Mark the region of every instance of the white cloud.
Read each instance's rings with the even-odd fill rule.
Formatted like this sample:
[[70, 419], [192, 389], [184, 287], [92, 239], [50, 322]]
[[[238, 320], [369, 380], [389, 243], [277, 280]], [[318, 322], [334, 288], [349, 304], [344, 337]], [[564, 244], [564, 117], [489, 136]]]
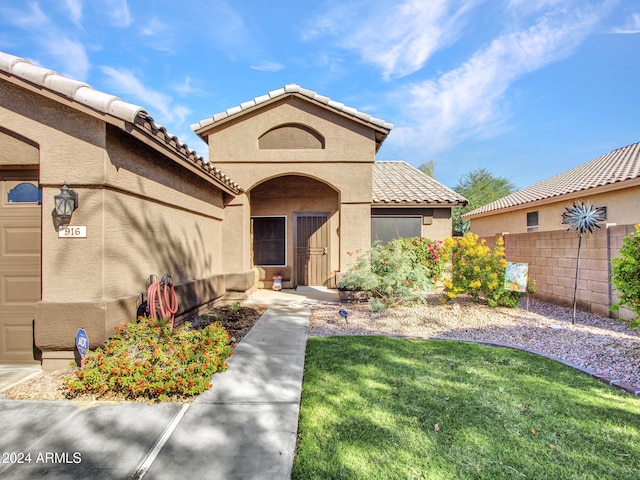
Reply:
[[72, 22], [78, 27], [81, 27], [81, 23], [83, 11], [83, 0], [65, 0], [65, 4], [70, 14]]
[[373, 9], [370, 2], [355, 3], [339, 6], [313, 19], [303, 36], [307, 40], [320, 36], [333, 36], [342, 47], [356, 52], [364, 61], [380, 68], [385, 79], [404, 77], [421, 69], [436, 51], [455, 42], [458, 38], [467, 18], [467, 13], [483, 0], [432, 0], [428, 2], [421, 0], [405, 0], [399, 3], [394, 1], [377, 4]]
[[109, 82], [115, 89], [124, 94], [133, 96], [137, 100], [147, 105], [160, 112], [168, 120], [172, 118], [172, 114], [169, 108], [171, 97], [147, 87], [130, 71], [123, 69], [118, 69], [108, 66], [101, 66], [100, 70], [109, 78]]
[[45, 47], [49, 53], [58, 59], [63, 65], [62, 74], [75, 79], [84, 80], [87, 78], [91, 66], [89, 58], [84, 47], [81, 43], [61, 36], [54, 41], [49, 42]]
[[635, 12], [630, 14], [625, 23], [622, 27], [615, 28], [611, 31], [614, 33], [621, 34], [636, 34], [640, 33], [640, 12]]
[[165, 24], [159, 20], [157, 16], [153, 15], [149, 21], [146, 25], [142, 27], [141, 32], [143, 35], [150, 36], [157, 36], [163, 34], [166, 28]]
[[178, 123], [183, 124], [185, 123], [185, 120], [193, 111], [186, 106], [178, 105], [172, 109], [173, 114], [177, 117], [177, 119]]
[[[138, 79], [134, 73], [125, 69], [117, 69], [110, 66], [101, 66], [100, 69], [108, 78], [112, 88], [117, 91], [123, 96], [131, 96], [143, 106], [148, 109], [151, 116], [162, 124], [169, 123], [183, 123], [188, 115], [193, 112], [187, 107], [182, 105], [172, 105], [172, 98], [169, 96], [146, 86]], [[159, 112], [157, 119], [154, 112]], [[128, 99], [124, 98], [125, 101], [133, 101]]]
[[285, 67], [283, 65], [275, 62], [263, 62], [262, 64], [256, 65], [251, 65], [251, 67], [249, 68], [256, 70], [266, 72], [276, 72], [281, 70]]
[[188, 75], [182, 84], [173, 85], [172, 89], [180, 95], [188, 95], [193, 93], [198, 90], [192, 86], [191, 79]]
[[[43, 11], [37, 2], [29, 2], [26, 10], [7, 8], [0, 9], [0, 13], [14, 25], [30, 33], [34, 31], [39, 33], [31, 38], [40, 46], [39, 58], [35, 62], [45, 65], [53, 63], [61, 66], [60, 73], [78, 80], [86, 80], [90, 67], [90, 61], [84, 46], [82, 43], [72, 38], [56, 26]], [[45, 58], [47, 55], [53, 57], [54, 61], [50, 62]]]
[[111, 24], [117, 27], [126, 28], [130, 26], [133, 22], [133, 18], [127, 0], [103, 0], [96, 4], [96, 8], [100, 14], [109, 19]]
[[491, 135], [500, 130], [507, 115], [505, 104], [507, 100], [506, 94], [511, 85], [518, 79], [545, 66], [568, 57], [595, 28], [603, 13], [597, 9], [581, 11], [575, 9], [569, 16], [565, 11], [556, 15], [552, 12], [541, 17], [528, 29], [507, 33], [497, 38], [487, 47], [478, 51], [461, 66], [434, 79], [412, 84], [409, 90], [409, 97], [403, 101], [409, 104], [408, 112], [411, 124], [397, 127], [394, 131], [395, 141], [409, 144], [414, 143], [429, 151], [441, 151], [462, 140], [471, 136]]
[[516, 10], [522, 13], [531, 13], [541, 11], [557, 5], [561, 5], [562, 3], [567, 1], [565, 0], [507, 0], [507, 8], [512, 10]]
[[26, 11], [12, 8], [1, 8], [0, 11], [7, 21], [18, 27], [26, 30], [36, 28], [41, 28], [50, 25], [50, 20], [40, 7], [38, 3], [32, 2], [27, 3], [28, 8]]

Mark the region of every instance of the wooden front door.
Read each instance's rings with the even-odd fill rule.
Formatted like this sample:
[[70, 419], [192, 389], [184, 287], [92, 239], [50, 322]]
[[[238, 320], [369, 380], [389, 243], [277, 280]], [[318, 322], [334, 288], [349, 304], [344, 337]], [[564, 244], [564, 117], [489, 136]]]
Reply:
[[295, 269], [296, 273], [296, 285], [324, 286], [329, 279], [329, 220], [329, 214], [319, 213], [295, 213], [295, 229], [296, 261]]
[[41, 196], [37, 182], [37, 172], [0, 172], [0, 353], [0, 363], [31, 363], [36, 362], [33, 338], [34, 305], [41, 299], [40, 273], [41, 237]]

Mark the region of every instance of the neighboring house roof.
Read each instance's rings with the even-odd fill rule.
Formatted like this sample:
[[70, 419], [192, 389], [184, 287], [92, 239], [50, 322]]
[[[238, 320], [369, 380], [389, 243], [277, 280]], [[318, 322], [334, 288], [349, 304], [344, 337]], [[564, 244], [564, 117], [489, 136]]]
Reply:
[[341, 103], [319, 94], [314, 91], [304, 88], [296, 84], [288, 84], [282, 88], [277, 89], [219, 113], [191, 125], [192, 130], [198, 135], [202, 135], [215, 124], [223, 122], [232, 117], [234, 117], [252, 110], [265, 104], [276, 101], [287, 96], [296, 95], [309, 100], [314, 101], [339, 113], [366, 124], [381, 133], [375, 137], [379, 147], [382, 143], [391, 129], [393, 128], [393, 124], [389, 123]]
[[440, 206], [444, 204], [448, 206], [465, 206], [468, 202], [464, 197], [403, 161], [376, 161], [373, 166], [373, 206]]
[[461, 218], [468, 218], [508, 208], [527, 204], [564, 195], [585, 191], [596, 188], [640, 178], [640, 142], [620, 148], [592, 160], [548, 179], [513, 193], [465, 214]]
[[238, 185], [219, 170], [205, 160], [186, 144], [179, 141], [177, 137], [169, 133], [163, 126], [156, 124], [152, 118], [143, 107], [126, 102], [115, 96], [95, 89], [83, 82], [63, 76], [52, 70], [32, 64], [28, 60], [0, 51], [0, 74], [5, 74], [9, 78], [14, 77], [42, 89], [46, 90], [101, 114], [134, 124], [140, 128], [146, 136], [153, 139], [176, 154], [190, 165], [213, 179], [231, 193], [237, 194], [242, 191]]

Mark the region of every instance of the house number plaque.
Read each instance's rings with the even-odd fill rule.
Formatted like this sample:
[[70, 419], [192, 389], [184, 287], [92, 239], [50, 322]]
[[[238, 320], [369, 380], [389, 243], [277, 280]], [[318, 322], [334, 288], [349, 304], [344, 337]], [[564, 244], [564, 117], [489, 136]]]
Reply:
[[87, 238], [87, 226], [59, 226], [59, 238]]

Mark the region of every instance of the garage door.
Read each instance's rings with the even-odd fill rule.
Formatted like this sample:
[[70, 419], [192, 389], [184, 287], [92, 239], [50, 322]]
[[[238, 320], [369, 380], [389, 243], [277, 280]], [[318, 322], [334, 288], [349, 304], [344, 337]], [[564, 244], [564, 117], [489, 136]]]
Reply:
[[0, 363], [36, 363], [38, 356], [34, 348], [33, 335], [34, 305], [41, 299], [40, 273], [41, 229], [41, 194], [37, 186], [37, 172], [8, 172], [0, 171], [0, 325]]

